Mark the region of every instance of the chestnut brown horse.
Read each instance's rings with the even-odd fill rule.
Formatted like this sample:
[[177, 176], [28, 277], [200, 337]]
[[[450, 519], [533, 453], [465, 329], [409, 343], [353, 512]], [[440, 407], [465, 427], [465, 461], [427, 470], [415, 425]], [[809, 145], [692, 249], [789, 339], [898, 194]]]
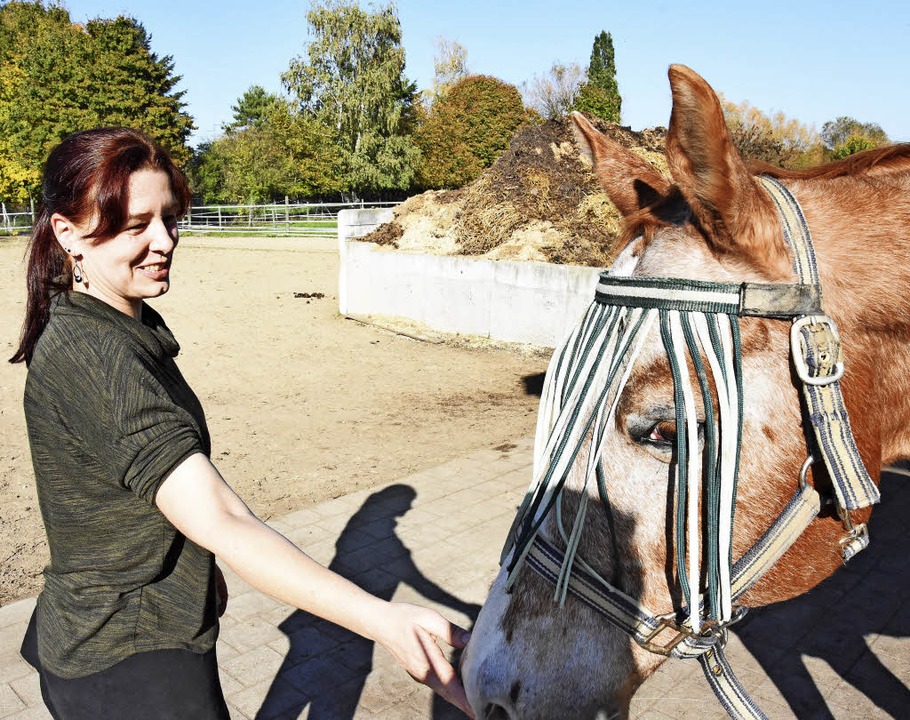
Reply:
[[[606, 296], [625, 278], [683, 278], [683, 288], [751, 286], [772, 290], [802, 284], [769, 186], [782, 186], [800, 210], [812, 239], [825, 312], [838, 326], [844, 362], [839, 384], [857, 452], [873, 495], [881, 467], [910, 453], [910, 145], [884, 147], [802, 172], [746, 165], [734, 147], [716, 94], [700, 76], [682, 65], [668, 71], [674, 100], [665, 150], [672, 181], [655, 171], [646, 161], [597, 132], [581, 115], [572, 115], [580, 145], [605, 190], [625, 218], [624, 247], [608, 274]], [[712, 441], [704, 425], [723, 412], [720, 393], [698, 395], [694, 368], [708, 353], [709, 342], [697, 343], [684, 372], [675, 371], [657, 324], [643, 331], [635, 359], [616, 362], [623, 380], [601, 429], [594, 422], [580, 432], [587, 449], [599, 448], [593, 461], [582, 444], [568, 467], [556, 472], [557, 488], [540, 499], [530, 525], [524, 508], [525, 545], [507, 545], [504, 565], [478, 618], [462, 664], [465, 687], [477, 717], [492, 720], [626, 717], [633, 691], [672, 653], [636, 638], [571, 592], [554, 601], [554, 579], [520, 566], [531, 537], [540, 537], [571, 575], [573, 557], [612, 588], [660, 618], [679, 618], [707, 590], [709, 540], [689, 534], [687, 549], [679, 550], [678, 525], [689, 533], [707, 513], [707, 499], [698, 499], [680, 516], [680, 435], [685, 417], [697, 418], [686, 432], [690, 450], [699, 454]], [[727, 551], [733, 563], [745, 556], [779, 519], [801, 487], [822, 498], [795, 543], [728, 608], [718, 628], [733, 620], [736, 606], [758, 606], [799, 596], [830, 575], [844, 562], [843, 540], [869, 517], [871, 501], [843, 506], [834, 490], [836, 473], [812, 455], [814, 442], [800, 378], [790, 354], [793, 311], [779, 316], [740, 316], [737, 332], [736, 377], [727, 411], [734, 413], [738, 443], [732, 445], [735, 508]], [[560, 445], [555, 441], [541, 448], [553, 421], [538, 426], [535, 475]], [[681, 411], [678, 388], [689, 374], [697, 399]], [[596, 374], [593, 362], [573, 372]], [[692, 598], [684, 587], [687, 562]], [[727, 376], [716, 364], [706, 374]], [[694, 611], [695, 635], [704, 631]], [[758, 181], [758, 173], [777, 179]]]

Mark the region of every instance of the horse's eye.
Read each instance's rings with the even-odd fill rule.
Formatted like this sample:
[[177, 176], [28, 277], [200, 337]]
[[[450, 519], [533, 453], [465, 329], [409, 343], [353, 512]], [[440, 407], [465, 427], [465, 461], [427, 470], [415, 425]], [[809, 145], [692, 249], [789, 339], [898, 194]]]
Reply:
[[648, 437], [648, 441], [660, 444], [668, 444], [676, 441], [677, 433], [676, 423], [669, 421], [661, 421], [652, 426], [650, 433]]

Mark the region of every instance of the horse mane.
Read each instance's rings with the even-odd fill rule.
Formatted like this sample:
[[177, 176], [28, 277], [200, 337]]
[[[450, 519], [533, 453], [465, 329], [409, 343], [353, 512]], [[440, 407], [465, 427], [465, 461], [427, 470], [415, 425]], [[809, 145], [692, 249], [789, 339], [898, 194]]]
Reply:
[[[827, 179], [852, 176], [870, 176], [879, 177], [904, 172], [910, 173], [910, 143], [901, 143], [859, 152], [840, 160], [798, 170], [784, 168], [760, 161], [749, 161], [746, 167], [753, 176], [762, 174], [784, 180]], [[635, 237], [643, 236], [645, 243], [649, 242], [654, 233], [658, 228], [680, 221], [680, 203], [684, 202], [678, 187], [673, 186], [668, 194], [640, 210], [625, 217], [618, 239], [618, 247], [623, 247]]]
[[783, 168], [760, 161], [749, 162], [747, 166], [753, 175], [764, 174], [775, 178], [796, 180], [803, 179], [828, 179], [840, 177], [873, 174], [877, 175], [910, 170], [910, 143], [902, 143], [859, 152], [840, 160], [804, 169], [794, 170]]

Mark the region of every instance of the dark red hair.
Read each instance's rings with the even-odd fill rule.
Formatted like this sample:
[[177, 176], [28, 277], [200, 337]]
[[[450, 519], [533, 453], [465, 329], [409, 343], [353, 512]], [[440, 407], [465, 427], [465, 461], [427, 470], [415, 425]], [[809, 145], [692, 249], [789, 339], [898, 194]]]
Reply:
[[82, 226], [96, 217], [97, 223], [87, 236], [99, 242], [109, 239], [121, 230], [127, 220], [129, 179], [134, 172], [145, 169], [161, 170], [169, 176], [171, 188], [177, 203], [178, 216], [183, 216], [191, 200], [186, 179], [165, 150], [142, 132], [124, 128], [100, 128], [70, 135], [51, 151], [44, 170], [41, 204], [30, 239], [27, 269], [28, 298], [20, 345], [10, 362], [30, 362], [37, 341], [48, 322], [50, 302], [54, 296], [72, 287], [72, 270], [68, 257], [55, 238], [50, 217], [57, 213]]

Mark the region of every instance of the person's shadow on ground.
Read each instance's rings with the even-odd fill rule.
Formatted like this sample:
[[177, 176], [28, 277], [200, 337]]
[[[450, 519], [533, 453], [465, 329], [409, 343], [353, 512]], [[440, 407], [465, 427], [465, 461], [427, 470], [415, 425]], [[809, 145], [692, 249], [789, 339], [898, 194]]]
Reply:
[[[314, 720], [348, 720], [354, 717], [365, 682], [372, 669], [373, 642], [305, 612], [295, 611], [278, 628], [290, 638], [290, 648], [256, 716], [256, 720], [295, 718], [309, 706], [308, 717]], [[406, 584], [428, 600], [468, 616], [473, 623], [481, 606], [463, 602], [424, 576], [414, 564], [411, 553], [396, 535], [397, 518], [402, 516], [410, 509], [417, 492], [409, 485], [395, 484], [370, 495], [360, 508], [350, 519], [336, 542], [336, 552], [329, 568], [379, 597], [390, 600], [401, 583]]]
[[[750, 616], [734, 630], [787, 701], [793, 713], [802, 720], [833, 717], [804, 660], [806, 656], [824, 660], [840, 679], [865, 695], [879, 708], [892, 717], [910, 717], [910, 689], [878, 658], [890, 656], [888, 646], [897, 647], [890, 639], [910, 637], [910, 614], [907, 609], [910, 598], [910, 554], [906, 551], [910, 530], [910, 477], [900, 474], [908, 471], [882, 472], [880, 505], [876, 507], [869, 523], [870, 546], [819, 586], [799, 598], [750, 612]], [[906, 671], [906, 658], [896, 657], [901, 669]]]

